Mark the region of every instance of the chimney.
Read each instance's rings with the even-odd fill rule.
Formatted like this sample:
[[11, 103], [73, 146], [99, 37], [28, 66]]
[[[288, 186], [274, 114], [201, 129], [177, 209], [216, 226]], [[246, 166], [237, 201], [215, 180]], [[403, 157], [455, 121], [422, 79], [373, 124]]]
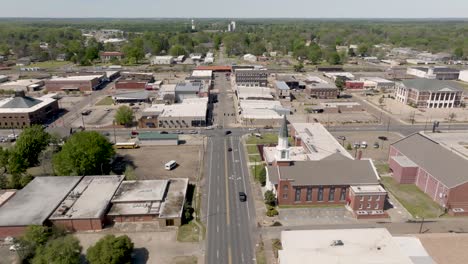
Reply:
[[15, 90], [14, 98], [15, 97], [25, 97], [25, 91], [23, 90]]
[[357, 156], [357, 160], [361, 160], [362, 158], [362, 150], [359, 150]]

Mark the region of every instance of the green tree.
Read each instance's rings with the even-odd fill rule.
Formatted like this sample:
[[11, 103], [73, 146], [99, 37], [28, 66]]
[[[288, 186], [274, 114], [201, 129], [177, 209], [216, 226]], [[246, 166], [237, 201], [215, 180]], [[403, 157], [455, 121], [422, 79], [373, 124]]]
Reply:
[[267, 191], [266, 191], [264, 195], [265, 203], [266, 204], [272, 206], [274, 206], [276, 203], [276, 197], [274, 193], [272, 192], [274, 191], [269, 190]]
[[80, 264], [80, 257], [81, 247], [78, 239], [71, 235], [66, 236], [57, 238], [48, 242], [45, 246], [37, 248], [34, 258], [32, 260], [32, 264]]
[[131, 262], [131, 254], [133, 250], [134, 245], [129, 237], [125, 235], [117, 237], [113, 235], [107, 235], [99, 240], [94, 246], [90, 247], [87, 251], [86, 258], [90, 264], [126, 264]]
[[24, 235], [21, 238], [21, 239], [30, 243], [36, 247], [45, 245], [51, 236], [52, 234], [51, 230], [49, 227], [38, 225], [31, 225], [26, 228]]
[[366, 44], [362, 44], [358, 46], [358, 51], [357, 51], [360, 56], [366, 56], [369, 50], [369, 46]]
[[117, 124], [122, 125], [128, 126], [132, 125], [134, 117], [133, 112], [133, 111], [130, 107], [123, 105], [125, 106], [120, 106], [117, 110], [115, 115], [115, 119], [117, 123]]
[[454, 57], [457, 59], [462, 59], [464, 55], [464, 52], [462, 47], [457, 47], [454, 51]]
[[25, 159], [25, 162], [28, 167], [37, 165], [39, 156], [42, 151], [48, 146], [51, 137], [48, 133], [44, 131], [43, 127], [39, 125], [34, 125], [24, 129], [20, 135], [16, 143], [15, 148], [15, 152], [19, 155]]
[[301, 62], [293, 66], [294, 67], [294, 71], [299, 72], [301, 72], [303, 70], [304, 66]]
[[333, 65], [336, 65], [341, 64], [341, 58], [337, 51], [334, 51], [330, 53], [328, 57], [328, 62]]
[[115, 151], [108, 139], [99, 133], [94, 131], [84, 131], [73, 134], [64, 144], [61, 151], [53, 156], [53, 162], [55, 173], [58, 175], [98, 175], [103, 174], [109, 171], [111, 158], [115, 155]]
[[335, 81], [335, 84], [340, 91], [342, 91], [344, 89], [345, 85], [345, 79], [343, 78], [337, 77]]
[[260, 182], [261, 186], [265, 186], [266, 182], [266, 168], [264, 165], [260, 171], [259, 171], [257, 180]]
[[170, 50], [170, 52], [169, 50], [170, 55], [175, 56], [186, 55], [187, 53], [183, 46], [179, 45], [173, 45]]

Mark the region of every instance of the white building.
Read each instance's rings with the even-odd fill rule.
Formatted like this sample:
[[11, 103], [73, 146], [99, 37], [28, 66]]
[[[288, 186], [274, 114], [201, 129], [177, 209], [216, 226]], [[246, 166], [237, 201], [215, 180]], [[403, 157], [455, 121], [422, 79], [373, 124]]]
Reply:
[[174, 63], [174, 57], [172, 56], [155, 56], [150, 59], [151, 66], [152, 65], [169, 65]]
[[364, 89], [372, 89], [389, 90], [394, 89], [395, 85], [395, 83], [394, 82], [383, 78], [377, 77], [362, 77], [361, 76], [360, 81], [364, 82]]
[[257, 60], [257, 56], [250, 54], [246, 54], [243, 56], [243, 60], [245, 61], [252, 62], [256, 62]]
[[427, 79], [448, 80], [457, 80], [459, 77], [460, 72], [459, 70], [446, 67], [413, 67], [407, 69], [407, 74]]
[[460, 70], [459, 79], [460, 80], [466, 82], [468, 82], [468, 70], [462, 70], [461, 72]]
[[374, 264], [378, 263], [393, 264], [435, 264], [417, 237], [393, 237], [385, 228], [369, 228], [367, 229], [343, 229], [321, 230], [305, 230], [281, 231], [281, 239], [282, 249], [278, 251], [278, 263], [283, 264], [319, 263], [334, 264], [348, 263], [357, 264]]
[[352, 73], [346, 72], [324, 72], [323, 75], [334, 80], [335, 82], [336, 80], [336, 79], [340, 77], [349, 79], [350, 80], [354, 80], [355, 78], [355, 77]]
[[241, 86], [237, 86], [237, 96], [239, 100], [245, 100], [250, 99], [254, 100], [256, 99], [269, 100], [273, 100], [274, 98], [271, 89], [267, 87], [253, 87]]
[[35, 91], [44, 86], [44, 81], [39, 79], [23, 79], [19, 80], [7, 82], [6, 82], [0, 85], [0, 90], [7, 90], [14, 91], [18, 90], [29, 91]]

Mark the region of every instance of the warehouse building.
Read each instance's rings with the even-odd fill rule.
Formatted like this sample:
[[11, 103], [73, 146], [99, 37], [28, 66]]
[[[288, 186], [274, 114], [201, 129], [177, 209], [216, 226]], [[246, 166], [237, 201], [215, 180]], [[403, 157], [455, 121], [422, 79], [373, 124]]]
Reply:
[[444, 145], [429, 137], [421, 133], [416, 133], [391, 144], [389, 154], [389, 166], [392, 171], [392, 176], [398, 183], [407, 184], [414, 184], [438, 204], [448, 210], [448, 213], [452, 215], [468, 215], [468, 159], [450, 146]]
[[149, 103], [150, 101], [150, 93], [147, 91], [137, 91], [135, 92], [131, 92], [119, 93], [112, 96], [112, 98], [116, 104], [121, 103]]
[[28, 225], [41, 225], [48, 224], [48, 218], [60, 204], [68, 194], [78, 183], [82, 177], [80, 176], [69, 176], [63, 177], [50, 176], [46, 177], [36, 177], [25, 187], [17, 192], [13, 197], [0, 207], [0, 239], [9, 236], [17, 237], [23, 234]]
[[275, 81], [276, 95], [277, 93], [278, 98], [282, 99], [286, 99], [290, 100], [290, 87], [283, 81]]
[[305, 93], [312, 97], [322, 99], [335, 99], [338, 97], [339, 91], [335, 84], [323, 83], [311, 83], [313, 84], [308, 84], [305, 89]]
[[185, 99], [180, 103], [170, 105], [160, 104], [155, 104], [143, 110], [142, 115], [139, 121], [139, 126], [143, 128], [180, 128], [203, 127], [207, 125], [207, 121], [208, 97], [202, 98], [189, 98]]
[[7, 82], [0, 84], [0, 90], [9, 91], [19, 91], [19, 90], [27, 92], [31, 92], [39, 90], [40, 88], [44, 86], [44, 81], [39, 79], [22, 79], [20, 80], [19, 80]]
[[6, 99], [0, 100], [0, 128], [23, 128], [35, 124], [43, 124], [53, 117], [59, 110], [59, 106], [57, 100], [52, 98], [50, 95], [43, 96], [39, 98], [33, 98], [25, 95], [24, 91], [17, 91], [14, 96]]
[[209, 93], [208, 86], [205, 86], [202, 82], [198, 81], [194, 81], [192, 82], [181, 82], [176, 85], [175, 90], [175, 96], [176, 102], [181, 102], [186, 99], [193, 98], [208, 97]]
[[68, 194], [49, 218], [54, 225], [63, 227], [71, 231], [78, 231], [101, 230], [105, 224], [105, 215], [109, 208], [111, 200], [124, 178], [124, 175], [107, 175], [103, 176], [84, 176], [81, 180]]
[[241, 100], [274, 100], [271, 89], [267, 87], [255, 87], [241, 86], [237, 86], [236, 93], [238, 99]]
[[180, 226], [188, 185], [188, 178], [176, 178], [178, 179], [158, 180], [130, 181], [126, 181], [122, 183], [112, 199], [112, 206], [108, 214], [109, 221], [116, 222], [128, 222], [151, 221], [157, 221], [160, 227], [169, 226]]
[[172, 56], [152, 56], [150, 60], [151, 65], [169, 65], [174, 63], [174, 57]]
[[446, 67], [414, 67], [412, 68], [408, 68], [407, 70], [407, 74], [419, 77], [420, 78], [430, 79], [443, 80], [457, 80], [459, 77], [460, 72], [459, 70]]
[[90, 92], [96, 90], [104, 83], [105, 75], [103, 74], [101, 75], [74, 76], [62, 77], [58, 77], [50, 79], [45, 81], [45, 86], [47, 91], [51, 92], [68, 91], [73, 91]]

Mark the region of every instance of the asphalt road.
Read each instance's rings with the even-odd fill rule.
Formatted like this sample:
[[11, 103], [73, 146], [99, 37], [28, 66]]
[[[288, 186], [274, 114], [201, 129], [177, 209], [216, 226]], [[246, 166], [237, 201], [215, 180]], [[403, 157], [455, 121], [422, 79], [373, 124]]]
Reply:
[[[255, 263], [254, 244], [253, 236], [256, 232], [254, 202], [252, 198], [248, 170], [241, 138], [244, 130], [235, 129], [232, 134], [226, 134], [227, 129], [205, 130], [208, 137], [205, 170], [206, 180], [205, 191], [207, 191], [205, 198], [206, 209], [205, 214], [207, 226], [207, 231], [205, 263], [211, 264], [226, 263]], [[234, 111], [233, 104], [229, 97], [229, 87], [225, 77], [218, 75], [215, 79], [215, 89], [219, 89], [218, 102], [215, 107], [215, 122], [221, 125], [226, 126], [234, 120], [230, 114]], [[247, 202], [240, 201], [239, 192], [244, 192], [247, 196]], [[233, 150], [228, 151], [229, 147]]]

